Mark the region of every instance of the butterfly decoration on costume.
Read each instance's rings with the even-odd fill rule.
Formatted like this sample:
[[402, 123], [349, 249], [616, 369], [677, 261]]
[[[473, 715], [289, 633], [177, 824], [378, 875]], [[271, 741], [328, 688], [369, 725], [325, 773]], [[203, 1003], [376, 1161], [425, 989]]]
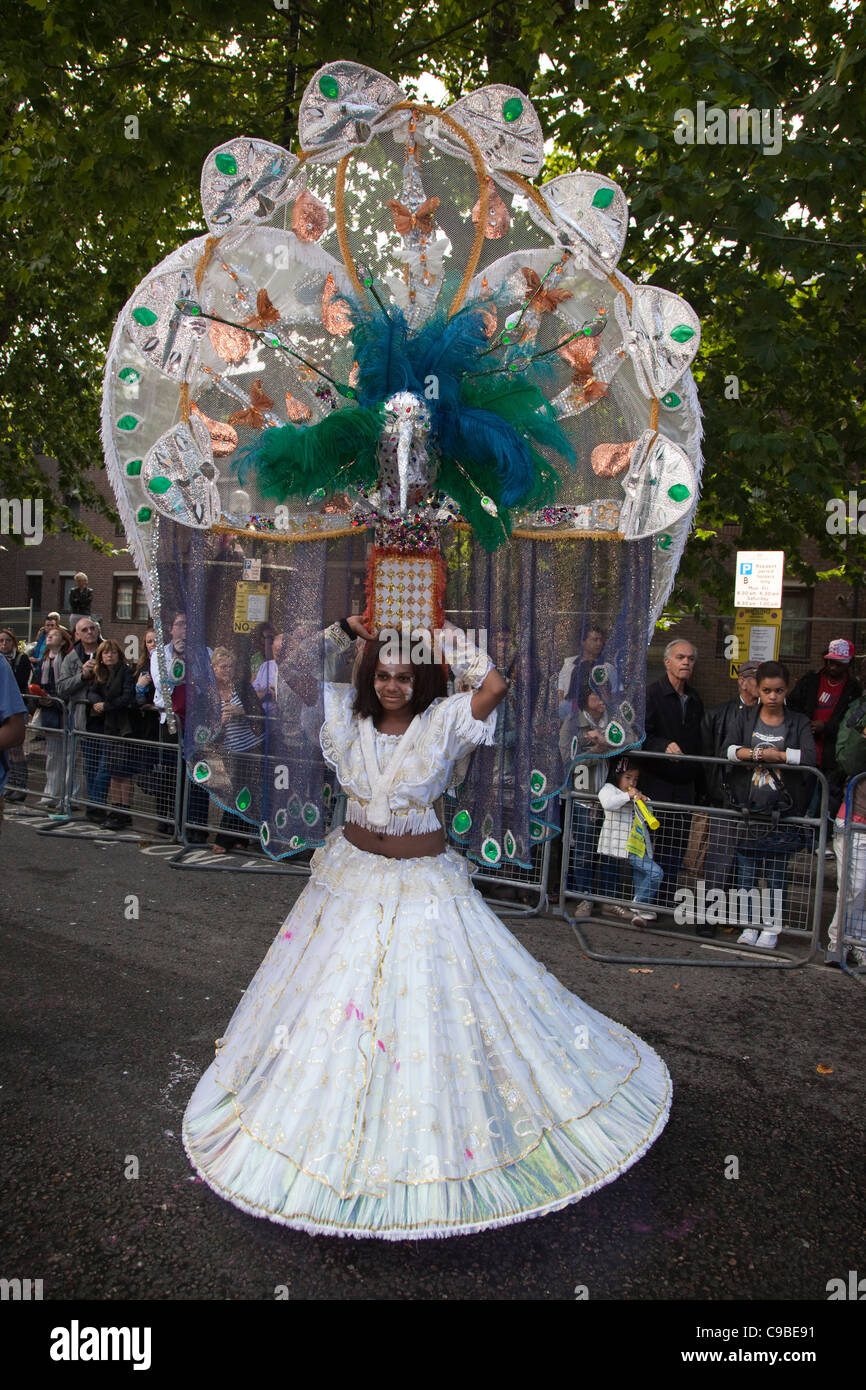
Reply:
[[273, 407], [274, 402], [263, 389], [261, 379], [252, 383], [250, 387], [250, 404], [248, 408], [235, 412], [228, 417], [227, 423], [232, 426], [243, 426], [258, 431], [263, 429], [266, 424], [266, 416], [263, 412], [269, 411]]
[[432, 197], [421, 204], [415, 211], [394, 199], [388, 200], [388, 205], [392, 211], [396, 230], [401, 236], [405, 236], [416, 230], [428, 235], [433, 231], [434, 215], [440, 204], [439, 197]]

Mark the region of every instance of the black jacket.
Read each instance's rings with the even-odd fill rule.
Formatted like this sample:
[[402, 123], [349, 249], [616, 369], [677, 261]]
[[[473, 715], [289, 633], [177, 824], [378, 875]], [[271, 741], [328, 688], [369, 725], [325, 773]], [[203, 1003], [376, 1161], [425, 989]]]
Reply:
[[[646, 736], [643, 747], [648, 751], [664, 752], [670, 742], [676, 742], [684, 754], [699, 755], [703, 752], [701, 730], [704, 708], [700, 697], [690, 684], [685, 686], [686, 706], [684, 714], [679, 696], [666, 674], [647, 688], [645, 724]], [[641, 772], [641, 788], [650, 799], [681, 804], [692, 804], [703, 793], [704, 781], [701, 766], [671, 757], [664, 761], [652, 759], [643, 764]]]
[[[849, 675], [830, 718], [824, 725], [823, 745], [821, 769], [832, 783], [835, 779], [833, 775], [837, 769], [835, 746], [837, 735], [846, 712], [855, 699], [862, 693], [860, 684], [853, 675]], [[786, 700], [788, 709], [802, 713], [811, 721], [817, 706], [821, 671], [807, 672], [797, 683]]]
[[[705, 712], [701, 725], [702, 751], [706, 757], [726, 757], [727, 749], [734, 740], [732, 730], [742, 711], [747, 708], [738, 695], [733, 699], [718, 705]], [[709, 803], [723, 806], [729, 804], [725, 790], [728, 780], [728, 769], [710, 763], [704, 770]]]
[[94, 590], [86, 585], [82, 590], [73, 586], [69, 593], [69, 607], [71, 612], [79, 616], [90, 616]]
[[[133, 671], [127, 664], [120, 668], [120, 677], [112, 697], [108, 692], [108, 683], [94, 681], [88, 689], [87, 700], [90, 707], [97, 703], [103, 703], [105, 707], [103, 716], [105, 734], [116, 737], [137, 737], [139, 722], [135, 693], [135, 679]], [[95, 722], [91, 714], [90, 727]]]
[[[780, 764], [771, 766], [783, 787], [777, 809], [784, 814], [804, 816], [814, 790], [815, 778], [807, 774], [783, 771]], [[817, 767], [817, 755], [809, 720], [805, 715], [786, 706], [785, 748], [800, 749], [802, 765]], [[743, 809], [748, 808], [754, 764], [731, 761], [731, 770], [726, 779], [733, 803]], [[750, 747], [753, 733], [761, 708], [760, 703], [752, 707], [743, 708], [730, 726], [730, 743], [742, 747]]]
[[21, 694], [26, 694], [32, 677], [29, 657], [22, 653], [15, 651], [9, 661], [13, 676]]

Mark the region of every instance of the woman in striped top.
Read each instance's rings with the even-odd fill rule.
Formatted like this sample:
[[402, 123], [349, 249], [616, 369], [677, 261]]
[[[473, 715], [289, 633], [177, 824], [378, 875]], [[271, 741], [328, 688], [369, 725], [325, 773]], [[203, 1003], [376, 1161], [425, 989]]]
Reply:
[[[249, 682], [237, 683], [235, 676], [235, 656], [225, 647], [219, 646], [212, 651], [211, 663], [222, 708], [222, 739], [226, 761], [231, 764], [230, 783], [239, 787], [249, 783], [254, 775], [252, 768], [255, 752], [263, 743], [263, 726], [261, 708]], [[225, 809], [222, 816], [220, 833], [215, 837], [214, 852], [218, 854], [229, 852], [236, 847], [246, 848], [249, 840], [249, 825], [232, 811]]]

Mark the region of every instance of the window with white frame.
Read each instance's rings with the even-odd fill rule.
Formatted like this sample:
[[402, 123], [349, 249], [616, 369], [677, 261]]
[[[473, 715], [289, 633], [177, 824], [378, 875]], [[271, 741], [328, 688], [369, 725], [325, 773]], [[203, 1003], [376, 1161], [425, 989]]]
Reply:
[[148, 621], [149, 612], [146, 598], [141, 582], [136, 575], [129, 574], [114, 575], [113, 614], [114, 621], [144, 623]]

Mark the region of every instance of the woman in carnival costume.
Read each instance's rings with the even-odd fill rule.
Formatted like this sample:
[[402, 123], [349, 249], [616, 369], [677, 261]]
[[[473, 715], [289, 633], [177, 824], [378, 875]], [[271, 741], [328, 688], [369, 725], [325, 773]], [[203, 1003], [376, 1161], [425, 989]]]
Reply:
[[671, 1090], [667, 1067], [648, 1045], [565, 990], [509, 933], [472, 884], [466, 859], [447, 847], [436, 805], [476, 746], [492, 744], [498, 707], [509, 687], [488, 659], [451, 629], [451, 672], [471, 689], [447, 697], [441, 663], [385, 663], [387, 649], [353, 616], [323, 634], [336, 656], [359, 637], [367, 640], [354, 685], [326, 684], [321, 747], [348, 797], [347, 820], [313, 856], [310, 878], [238, 1007], [185, 1111], [184, 1143], [195, 1168], [216, 1192], [247, 1212], [314, 1233], [404, 1239], [475, 1232], [555, 1211], [608, 1183], [640, 1158], [667, 1122]]
[[[107, 358], [103, 415], [106, 464], [156, 624], [161, 682], [186, 689], [185, 751], [189, 780], [257, 833], [264, 854], [277, 861], [313, 850], [309, 880], [227, 1027], [184, 1115], [184, 1141], [193, 1164], [213, 1190], [247, 1212], [311, 1232], [402, 1240], [479, 1231], [560, 1209], [613, 1180], [643, 1154], [665, 1125], [672, 1090], [665, 1065], [648, 1045], [571, 994], [521, 947], [474, 889], [469, 868], [538, 870], [546, 843], [559, 833], [559, 798], [578, 764], [641, 744], [647, 643], [671, 587], [697, 502], [701, 413], [689, 368], [701, 340], [697, 316], [677, 294], [631, 281], [618, 265], [628, 226], [628, 200], [603, 174], [579, 170], [533, 185], [545, 159], [541, 125], [527, 97], [502, 83], [480, 88], [443, 111], [409, 98], [391, 78], [345, 59], [314, 74], [299, 105], [297, 156], [262, 138], [232, 138], [206, 157], [200, 186], [207, 232], [173, 251], [139, 284], [120, 316]], [[221, 705], [208, 650], [224, 645], [238, 661], [262, 622], [276, 635], [260, 749], [226, 760], [220, 740]], [[580, 674], [597, 709], [598, 746], [587, 752], [581, 698], [561, 713], [557, 675], [589, 630], [600, 635]], [[444, 614], [475, 624], [507, 655], [510, 683]], [[445, 636], [454, 695], [434, 640], [396, 651], [380, 637], [387, 629]], [[165, 628], [180, 610], [190, 619], [186, 652], [171, 652]], [[346, 796], [345, 825], [334, 829], [335, 776]], [[357, 639], [365, 643], [349, 680], [346, 662]], [[328, 629], [332, 614], [357, 610]]]

